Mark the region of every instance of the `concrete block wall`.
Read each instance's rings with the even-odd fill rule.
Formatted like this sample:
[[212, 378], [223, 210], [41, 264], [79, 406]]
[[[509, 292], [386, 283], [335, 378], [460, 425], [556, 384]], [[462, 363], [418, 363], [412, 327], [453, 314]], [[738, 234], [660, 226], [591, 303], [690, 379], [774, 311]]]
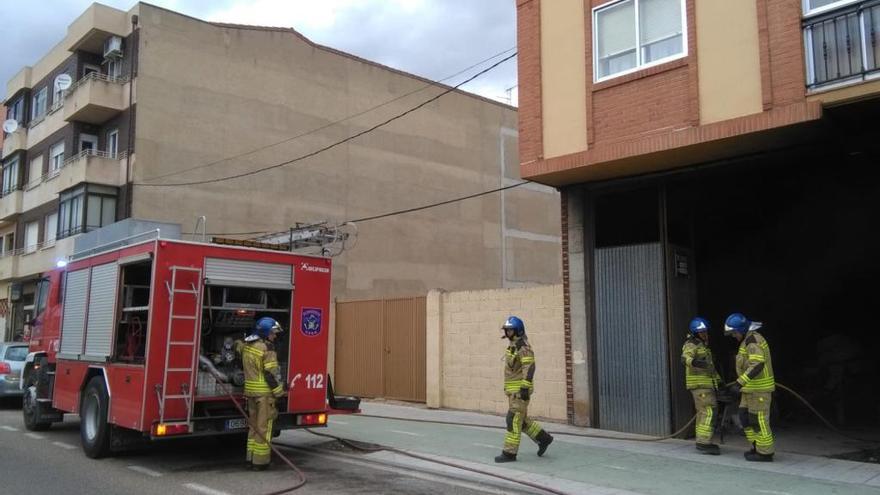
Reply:
[[507, 399], [503, 392], [503, 355], [507, 343], [501, 339], [501, 325], [507, 316], [516, 315], [523, 319], [530, 342], [536, 354], [535, 392], [530, 405], [530, 415], [565, 421], [567, 417], [567, 407], [562, 284], [524, 288], [453, 292], [430, 291], [427, 302], [427, 406], [432, 407], [444, 407], [493, 413], [506, 413]]

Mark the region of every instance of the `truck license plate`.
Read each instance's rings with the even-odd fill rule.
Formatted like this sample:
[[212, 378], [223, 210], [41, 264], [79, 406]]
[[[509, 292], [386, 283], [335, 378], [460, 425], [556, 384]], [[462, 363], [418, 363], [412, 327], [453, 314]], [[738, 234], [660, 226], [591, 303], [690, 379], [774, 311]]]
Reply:
[[231, 419], [226, 421], [225, 429], [228, 431], [232, 430], [245, 429], [248, 427], [247, 420], [243, 418], [237, 419]]

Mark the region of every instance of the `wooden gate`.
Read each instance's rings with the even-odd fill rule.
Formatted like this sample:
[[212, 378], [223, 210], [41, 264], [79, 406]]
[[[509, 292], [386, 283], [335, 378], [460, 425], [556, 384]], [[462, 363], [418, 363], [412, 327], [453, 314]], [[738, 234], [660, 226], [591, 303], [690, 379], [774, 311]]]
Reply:
[[335, 372], [334, 388], [338, 393], [366, 397], [381, 397], [400, 400], [424, 402], [426, 391], [426, 297], [347, 302], [336, 303]]

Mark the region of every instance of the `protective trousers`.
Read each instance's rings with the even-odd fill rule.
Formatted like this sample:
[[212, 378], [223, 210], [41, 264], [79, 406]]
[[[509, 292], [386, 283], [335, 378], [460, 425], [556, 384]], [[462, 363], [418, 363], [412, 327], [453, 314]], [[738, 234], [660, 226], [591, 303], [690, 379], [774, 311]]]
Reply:
[[524, 431], [532, 440], [538, 443], [538, 439], [546, 434], [538, 422], [530, 419], [527, 412], [529, 402], [521, 399], [516, 394], [508, 395], [509, 401], [509, 408], [506, 419], [507, 429], [503, 450], [506, 454], [516, 455], [520, 444], [521, 433]]
[[705, 389], [704, 388], [691, 390], [697, 415], [695, 427], [696, 441], [697, 444], [711, 444], [713, 434], [717, 415], [717, 405], [715, 391], [711, 389]]
[[768, 392], [742, 392], [739, 414], [747, 440], [754, 445], [757, 453], [769, 455], [774, 453], [774, 439], [770, 426], [770, 411], [772, 394]]
[[272, 395], [265, 396], [247, 397], [249, 428], [246, 459], [254, 465], [266, 465], [270, 463], [271, 457], [270, 447], [273, 429], [273, 420], [277, 417], [276, 400]]

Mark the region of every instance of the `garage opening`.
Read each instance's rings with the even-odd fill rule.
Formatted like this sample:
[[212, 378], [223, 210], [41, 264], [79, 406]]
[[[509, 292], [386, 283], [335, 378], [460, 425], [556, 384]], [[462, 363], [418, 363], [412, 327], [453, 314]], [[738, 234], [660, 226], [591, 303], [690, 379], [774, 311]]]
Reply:
[[[878, 363], [880, 336], [877, 325], [880, 292], [876, 286], [880, 277], [880, 187], [873, 164], [866, 155], [841, 153], [837, 147], [825, 146], [837, 152], [813, 149], [685, 176], [668, 183], [670, 221], [692, 225], [692, 244], [695, 254], [698, 313], [712, 321], [711, 345], [726, 382], [734, 379], [735, 343], [721, 334], [725, 316], [736, 310], [764, 323], [763, 334], [770, 342], [776, 379], [801, 393], [832, 422], [854, 432], [868, 433], [880, 423], [880, 367]], [[812, 414], [785, 392], [776, 392], [775, 428], [804, 428], [818, 424]]]

